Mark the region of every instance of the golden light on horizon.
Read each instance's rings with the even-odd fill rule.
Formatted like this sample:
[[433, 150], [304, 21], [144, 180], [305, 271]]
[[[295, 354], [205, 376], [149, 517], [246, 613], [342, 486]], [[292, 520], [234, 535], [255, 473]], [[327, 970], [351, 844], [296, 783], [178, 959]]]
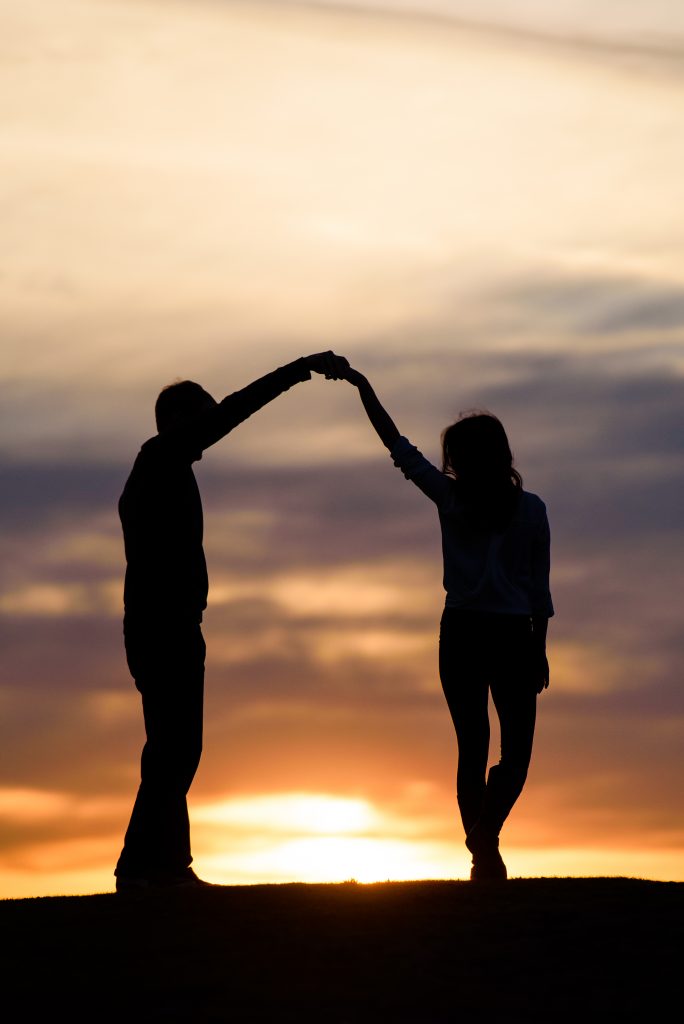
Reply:
[[[215, 880], [231, 876], [237, 870], [265, 880], [289, 878], [309, 882], [353, 879], [364, 882], [403, 877], [415, 857], [410, 843], [390, 837], [384, 816], [366, 800], [315, 793], [287, 793], [231, 801], [202, 807], [195, 816], [199, 824], [218, 826], [211, 844], [223, 851], [204, 858], [207, 870]], [[257, 846], [242, 855], [229, 852], [231, 843], [220, 835], [220, 826], [238, 827], [251, 847], [254, 842]]]
[[[266, 793], [196, 804], [191, 809], [195, 838], [195, 866], [202, 876], [220, 885], [335, 882], [354, 881], [361, 883], [431, 879], [468, 879], [470, 867], [469, 857], [455, 823], [452, 837], [433, 838], [435, 819], [423, 821], [384, 810], [366, 799], [315, 792]], [[42, 844], [18, 860], [6, 862], [0, 873], [0, 895], [17, 897], [99, 892], [113, 889], [111, 850], [120, 837], [106, 833], [96, 838], [66, 839]], [[635, 838], [634, 845], [623, 844], [618, 851], [602, 845], [594, 848], [505, 844], [510, 877], [605, 876], [623, 875], [667, 880], [677, 876], [680, 865], [679, 851], [656, 845], [645, 851]], [[104, 822], [125, 812], [121, 801], [74, 801], [68, 795], [48, 792], [0, 791], [0, 817], [38, 821], [58, 820], [68, 813], [81, 823], [101, 818]], [[615, 869], [616, 857], [622, 865], [619, 873]]]
[[[443, 872], [444, 865], [455, 859], [448, 843], [431, 841], [420, 835], [420, 826], [410, 819], [386, 812], [366, 799], [300, 792], [276, 794], [229, 800], [217, 804], [205, 805], [195, 813], [199, 836], [211, 851], [202, 858], [209, 876], [216, 881], [226, 880], [238, 874], [256, 881], [297, 880], [308, 882], [333, 882], [353, 879], [362, 882], [428, 877]], [[239, 850], [231, 850], [237, 834]], [[242, 842], [247, 848], [240, 852]]]
[[314, 793], [292, 793], [279, 795], [238, 798], [215, 804], [205, 804], [195, 812], [195, 821], [212, 825], [233, 825], [270, 831], [326, 835], [364, 832], [378, 823], [371, 805], [366, 800], [331, 796]]

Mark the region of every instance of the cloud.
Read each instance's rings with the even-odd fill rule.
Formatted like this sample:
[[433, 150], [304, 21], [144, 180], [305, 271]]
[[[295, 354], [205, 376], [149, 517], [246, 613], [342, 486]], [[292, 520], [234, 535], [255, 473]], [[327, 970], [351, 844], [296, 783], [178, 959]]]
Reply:
[[58, 460], [29, 460], [4, 458], [0, 463], [0, 487], [3, 497], [0, 513], [0, 524], [4, 531], [19, 536], [59, 525], [66, 529], [74, 526], [81, 534], [85, 525], [100, 513], [112, 511], [130, 468], [81, 457], [78, 451], [73, 451], [71, 457]]
[[73, 838], [75, 831], [81, 837], [98, 837], [105, 830], [112, 827], [129, 809], [123, 799], [98, 795], [88, 797], [77, 793], [56, 790], [0, 787], [0, 851], [7, 866], [7, 852], [25, 852], [32, 847], [55, 843]]
[[684, 324], [684, 286], [630, 277], [597, 275], [577, 276], [566, 275], [556, 277], [544, 275], [539, 281], [526, 281], [500, 297], [504, 302], [508, 301], [522, 313], [533, 311], [548, 325], [595, 337], [632, 332], [643, 336], [645, 332], [657, 333], [680, 329]]
[[[461, 407], [486, 406], [503, 418], [528, 486], [543, 495], [551, 512], [560, 603], [579, 614], [582, 601], [598, 606], [611, 594], [601, 622], [632, 609], [635, 577], [643, 600], [659, 609], [667, 604], [677, 570], [677, 539], [681, 531], [684, 380], [665, 365], [651, 365], [622, 352], [555, 354], [478, 352], [446, 353], [439, 345], [416, 356], [373, 357], [371, 375], [399, 424], [429, 457], [437, 460], [439, 431]], [[361, 566], [397, 566], [395, 587], [400, 594], [402, 565], [425, 568], [439, 594], [439, 534], [434, 509], [392, 466], [365, 419], [355, 395], [339, 411], [350, 428], [364, 435], [369, 446], [357, 460], [349, 461], [345, 447], [331, 449], [326, 462], [312, 465], [246, 464], [242, 446], [249, 425], [249, 444], [260, 442], [265, 461], [280, 456], [268, 447], [273, 428], [262, 413], [207, 455], [197, 471], [205, 501], [207, 546], [212, 577], [224, 603], [259, 602], [259, 596], [282, 606], [287, 586], [316, 602], [316, 578], [321, 578], [321, 605], [325, 588], [342, 593]], [[7, 611], [78, 610], [79, 600], [116, 612], [116, 590], [124, 565], [115, 503], [129, 466], [72, 461], [61, 463], [13, 462], [2, 471], [7, 499], [3, 511]], [[526, 315], [533, 319], [537, 308], [528, 302]], [[332, 572], [328, 585], [320, 574]]]
[[498, 28], [584, 43], [590, 42], [616, 46], [632, 45], [642, 49], [659, 47], [668, 50], [676, 48], [684, 39], [684, 18], [676, 0], [656, 0], [645, 5], [639, 0], [609, 0], [598, 7], [589, 0], [558, 0], [551, 6], [543, 0], [490, 0], [485, 7], [476, 0], [311, 0], [317, 5], [426, 16], [437, 16], [490, 29]]

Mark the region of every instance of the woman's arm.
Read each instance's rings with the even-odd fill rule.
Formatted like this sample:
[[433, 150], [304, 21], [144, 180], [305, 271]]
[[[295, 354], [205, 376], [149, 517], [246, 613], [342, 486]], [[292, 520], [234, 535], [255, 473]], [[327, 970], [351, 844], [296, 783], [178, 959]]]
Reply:
[[536, 668], [538, 672], [537, 692], [541, 693], [543, 689], [548, 688], [550, 674], [548, 660], [546, 652], [546, 643], [548, 623], [548, 618], [544, 616], [533, 616], [532, 621], [534, 653], [536, 660]]
[[360, 372], [350, 368], [342, 372], [342, 377], [357, 387], [368, 418], [383, 443], [390, 452], [395, 465], [402, 471], [405, 477], [411, 481], [442, 510], [449, 510], [453, 502], [453, 482], [427, 460], [406, 438], [402, 438], [394, 422], [376, 396], [369, 382]]
[[390, 451], [400, 436], [398, 429], [389, 415], [380, 402], [367, 379], [359, 372], [350, 367], [342, 373], [344, 378], [357, 387], [362, 402], [369, 419], [380, 439], [387, 449]]
[[550, 568], [550, 530], [545, 508], [541, 503], [542, 514], [532, 550], [531, 580], [533, 589], [531, 594], [533, 611], [532, 621], [534, 646], [541, 678], [538, 684], [538, 693], [549, 686], [549, 667], [546, 655], [546, 645], [548, 621], [554, 612], [549, 586]]

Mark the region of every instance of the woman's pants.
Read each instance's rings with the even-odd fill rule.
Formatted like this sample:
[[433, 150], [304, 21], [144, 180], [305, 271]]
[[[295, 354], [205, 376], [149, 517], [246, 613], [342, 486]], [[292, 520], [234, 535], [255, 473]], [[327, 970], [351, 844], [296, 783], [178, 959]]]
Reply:
[[[496, 837], [525, 784], [532, 749], [536, 712], [535, 648], [532, 636], [532, 623], [530, 617], [472, 612], [445, 607], [440, 626], [439, 665], [442, 685], [457, 735], [458, 747], [457, 797], [466, 836], [476, 824]], [[488, 713], [488, 696], [490, 689], [499, 720], [501, 737], [501, 758], [486, 776], [489, 749], [490, 728]]]

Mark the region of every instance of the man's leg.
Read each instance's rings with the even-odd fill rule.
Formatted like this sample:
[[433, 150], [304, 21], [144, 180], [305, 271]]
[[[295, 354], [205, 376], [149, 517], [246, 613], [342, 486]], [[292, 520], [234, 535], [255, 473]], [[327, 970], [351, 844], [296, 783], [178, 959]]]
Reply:
[[119, 877], [133, 877], [154, 880], [182, 876], [192, 861], [186, 797], [200, 759], [202, 742], [203, 685], [205, 648], [200, 626], [174, 625], [141, 633], [137, 629], [127, 632], [127, 654], [137, 687], [141, 691], [147, 740], [141, 757], [141, 781], [120, 858], [115, 873]]

